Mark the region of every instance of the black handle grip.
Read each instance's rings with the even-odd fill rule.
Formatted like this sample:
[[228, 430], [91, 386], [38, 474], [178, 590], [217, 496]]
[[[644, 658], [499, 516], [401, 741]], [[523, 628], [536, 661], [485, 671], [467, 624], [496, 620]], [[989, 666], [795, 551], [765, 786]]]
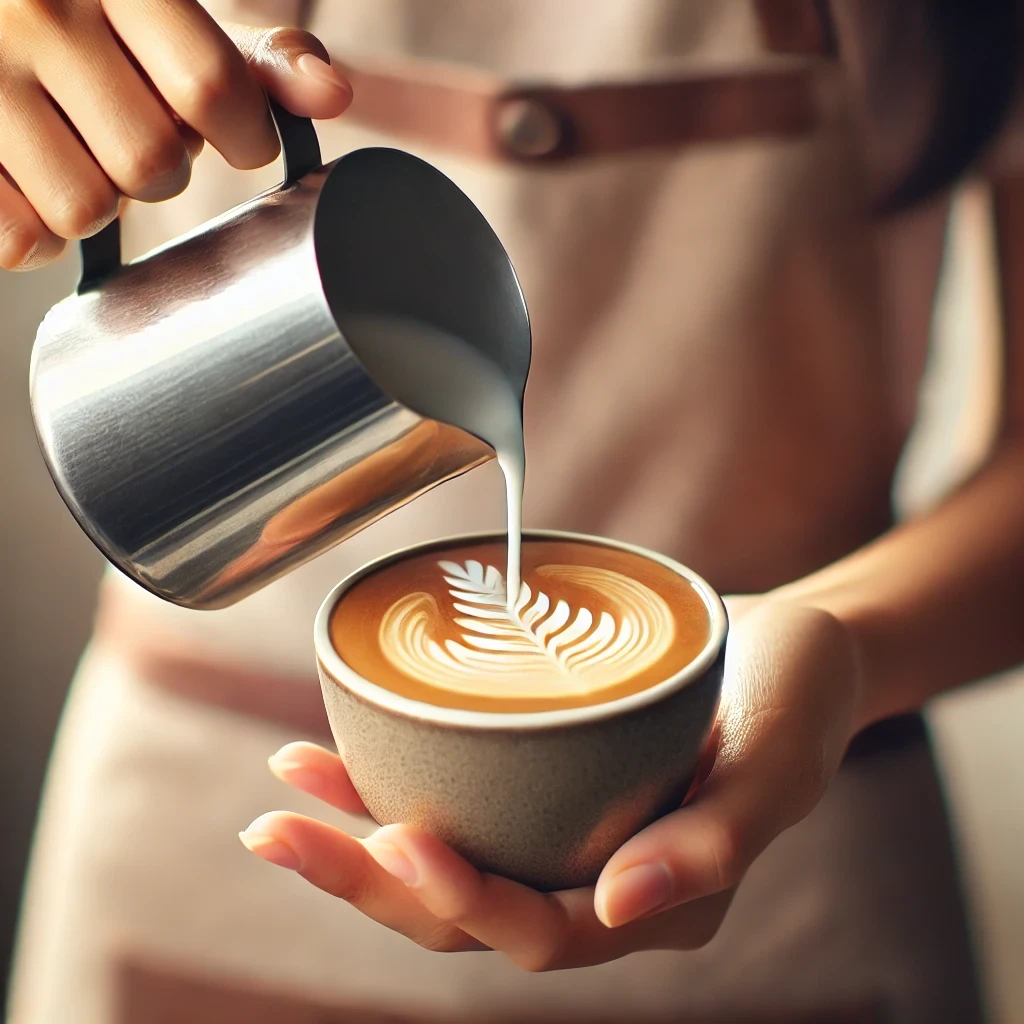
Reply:
[[[296, 116], [268, 97], [271, 114], [280, 138], [284, 164], [284, 179], [281, 188], [291, 187], [307, 174], [322, 167], [322, 156], [316, 131], [310, 119]], [[80, 242], [82, 270], [77, 290], [80, 294], [97, 286], [121, 266], [120, 222], [116, 219], [97, 234]]]
[[281, 188], [287, 188], [296, 183], [307, 174], [322, 167], [322, 157], [317, 133], [310, 119], [292, 114], [274, 100], [269, 98], [271, 113], [281, 141], [284, 166], [284, 180]]

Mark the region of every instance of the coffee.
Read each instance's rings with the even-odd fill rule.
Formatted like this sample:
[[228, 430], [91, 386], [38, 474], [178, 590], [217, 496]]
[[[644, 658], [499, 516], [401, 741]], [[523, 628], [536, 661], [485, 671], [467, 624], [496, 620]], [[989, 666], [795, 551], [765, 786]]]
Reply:
[[669, 679], [704, 651], [711, 634], [711, 617], [704, 599], [693, 583], [660, 562], [619, 548], [573, 540], [524, 537], [521, 556], [522, 582], [517, 600], [509, 604], [502, 570], [507, 546], [499, 540], [466, 541], [424, 549], [384, 565], [349, 587], [331, 614], [329, 629], [332, 645], [345, 663], [363, 678], [402, 696], [437, 706], [504, 713], [535, 712], [599, 704], [630, 695]]

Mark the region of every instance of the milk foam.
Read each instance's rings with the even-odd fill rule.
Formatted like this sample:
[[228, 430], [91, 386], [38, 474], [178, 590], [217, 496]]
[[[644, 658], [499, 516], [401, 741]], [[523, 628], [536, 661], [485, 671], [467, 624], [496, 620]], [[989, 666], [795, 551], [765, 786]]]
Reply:
[[[449, 589], [450, 607], [442, 609], [429, 593], [415, 593], [398, 598], [383, 617], [379, 632], [380, 648], [393, 668], [413, 678], [453, 692], [478, 696], [551, 697], [592, 694], [641, 674], [657, 663], [672, 646], [676, 628], [673, 613], [664, 598], [645, 585], [609, 569], [574, 565], [548, 565], [537, 568], [547, 588], [534, 590], [523, 581], [515, 605], [509, 606], [500, 570], [471, 559], [463, 564], [441, 560], [437, 567]], [[594, 596], [590, 606], [573, 607], [558, 595], [560, 584], [571, 584]], [[460, 639], [439, 640], [452, 622], [462, 630]]]
[[383, 391], [422, 415], [460, 427], [494, 447], [506, 484], [508, 543], [506, 574], [508, 605], [513, 605], [520, 592], [522, 510], [525, 470], [522, 412], [522, 398], [498, 364], [458, 337], [412, 319], [372, 316], [346, 317], [345, 334]]

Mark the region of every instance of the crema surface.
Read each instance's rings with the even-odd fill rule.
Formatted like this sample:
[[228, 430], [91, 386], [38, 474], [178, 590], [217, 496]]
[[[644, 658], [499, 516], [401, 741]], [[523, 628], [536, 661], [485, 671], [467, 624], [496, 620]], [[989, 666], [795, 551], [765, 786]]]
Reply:
[[331, 620], [331, 640], [342, 659], [362, 677], [404, 696], [435, 705], [498, 712], [528, 712], [589, 705], [613, 700], [664, 681], [694, 659], [706, 645], [711, 621], [704, 600], [691, 583], [656, 561], [614, 548], [580, 542], [523, 538], [521, 587], [516, 601], [508, 601], [503, 572], [507, 551], [502, 541], [440, 546], [392, 563], [356, 583], [340, 600]]

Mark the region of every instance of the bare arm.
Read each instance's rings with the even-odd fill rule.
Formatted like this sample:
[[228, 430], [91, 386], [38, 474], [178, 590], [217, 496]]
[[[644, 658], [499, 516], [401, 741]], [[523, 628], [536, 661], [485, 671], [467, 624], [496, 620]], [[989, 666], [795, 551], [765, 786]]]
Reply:
[[796, 601], [830, 612], [850, 629], [861, 650], [865, 675], [860, 725], [922, 705], [935, 694], [1024, 661], [1024, 178], [996, 186], [995, 207], [1005, 332], [1005, 366], [1003, 414], [998, 441], [984, 467], [935, 510], [889, 532], [884, 537], [822, 571], [775, 592], [774, 598]]

